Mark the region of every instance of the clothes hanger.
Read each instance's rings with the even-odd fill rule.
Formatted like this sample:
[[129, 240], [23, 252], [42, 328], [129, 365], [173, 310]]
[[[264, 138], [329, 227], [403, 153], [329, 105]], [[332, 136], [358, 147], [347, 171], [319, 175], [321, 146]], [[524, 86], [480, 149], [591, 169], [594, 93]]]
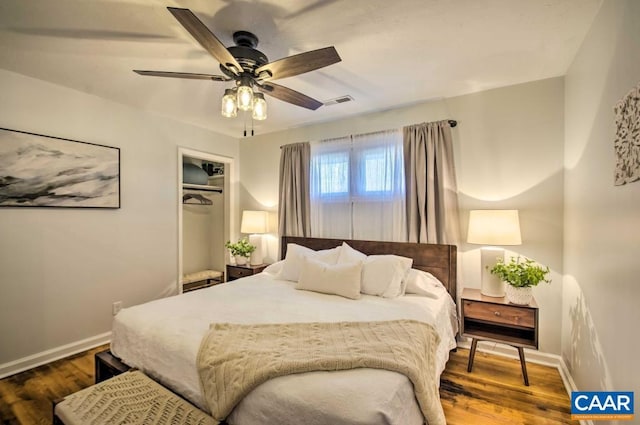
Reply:
[[[212, 205], [213, 203], [211, 200], [200, 194], [196, 194], [188, 193], [183, 195], [183, 204], [200, 205]], [[189, 202], [187, 201], [191, 199], [193, 199], [197, 201], [198, 202]]]

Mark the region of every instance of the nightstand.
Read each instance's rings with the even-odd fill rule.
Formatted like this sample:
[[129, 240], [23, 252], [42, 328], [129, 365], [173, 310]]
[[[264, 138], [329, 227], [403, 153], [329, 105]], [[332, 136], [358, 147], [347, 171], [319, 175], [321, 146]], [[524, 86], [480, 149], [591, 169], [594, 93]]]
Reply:
[[244, 277], [254, 275], [262, 272], [269, 264], [261, 264], [259, 265], [241, 265], [243, 266], [235, 265], [227, 265], [227, 281], [230, 281]]
[[534, 299], [529, 305], [519, 305], [510, 303], [504, 298], [489, 297], [482, 295], [478, 289], [464, 288], [461, 299], [462, 329], [462, 336], [473, 338], [472, 342], [468, 365], [468, 372], [472, 371], [477, 342], [483, 340], [511, 345], [518, 349], [523, 377], [525, 385], [529, 385], [523, 348], [538, 348], [538, 307]]

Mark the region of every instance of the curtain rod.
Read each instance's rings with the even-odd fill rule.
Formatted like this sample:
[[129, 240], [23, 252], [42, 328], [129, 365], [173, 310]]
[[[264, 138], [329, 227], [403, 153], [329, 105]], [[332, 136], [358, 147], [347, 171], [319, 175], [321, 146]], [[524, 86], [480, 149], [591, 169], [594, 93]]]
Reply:
[[[453, 128], [457, 126], [457, 121], [455, 120], [449, 119], [447, 121], [451, 128]], [[372, 132], [374, 133], [366, 133], [368, 134], [372, 134], [377, 132]], [[284, 146], [280, 146], [281, 149]], [[385, 131], [387, 130], [383, 130], [381, 131]], [[299, 141], [298, 143], [300, 143]]]

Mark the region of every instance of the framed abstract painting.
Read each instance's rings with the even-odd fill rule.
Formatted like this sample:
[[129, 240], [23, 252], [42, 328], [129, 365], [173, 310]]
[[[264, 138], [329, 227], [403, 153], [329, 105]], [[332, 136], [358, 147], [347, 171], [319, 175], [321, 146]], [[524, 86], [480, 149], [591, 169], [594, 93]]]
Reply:
[[0, 128], [0, 207], [51, 207], [74, 208], [120, 208], [120, 149], [113, 147], [15, 130]]

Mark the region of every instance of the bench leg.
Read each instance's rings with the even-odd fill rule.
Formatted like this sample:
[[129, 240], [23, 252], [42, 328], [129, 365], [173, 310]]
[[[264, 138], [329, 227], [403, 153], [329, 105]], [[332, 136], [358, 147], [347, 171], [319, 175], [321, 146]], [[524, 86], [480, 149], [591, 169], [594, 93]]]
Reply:
[[63, 398], [61, 399], [57, 399], [52, 402], [52, 424], [55, 425], [64, 425], [64, 424], [60, 418], [56, 415], [55, 410], [57, 404], [64, 400]]

